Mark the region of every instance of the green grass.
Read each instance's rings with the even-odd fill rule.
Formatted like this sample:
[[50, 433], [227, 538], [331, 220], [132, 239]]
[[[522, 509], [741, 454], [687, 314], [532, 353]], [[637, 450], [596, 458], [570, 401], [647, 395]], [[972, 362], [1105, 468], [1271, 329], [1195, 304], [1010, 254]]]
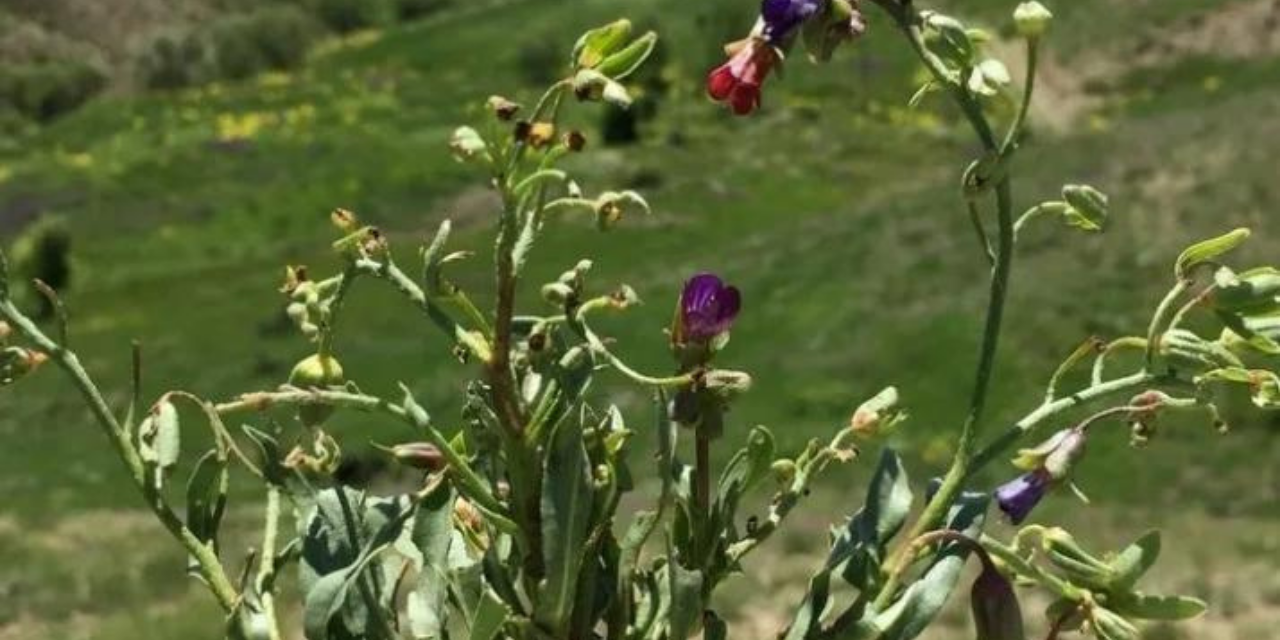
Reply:
[[[651, 199], [655, 214], [600, 235], [586, 219], [557, 222], [537, 249], [521, 300], [538, 310], [537, 286], [586, 256], [596, 260], [589, 286], [600, 292], [626, 281], [647, 304], [599, 327], [639, 369], [668, 371], [662, 329], [684, 276], [697, 269], [715, 269], [743, 289], [747, 305], [722, 364], [752, 372], [757, 385], [734, 409], [729, 443], [753, 424], [768, 424], [789, 449], [841, 427], [856, 404], [888, 383], [898, 385], [913, 416], [894, 441], [912, 453], [917, 481], [941, 471], [966, 402], [985, 298], [986, 274], [953, 185], [976, 149], [940, 99], [906, 110], [916, 69], [885, 19], [873, 11], [872, 35], [824, 68], [795, 59], [767, 90], [765, 112], [749, 120], [734, 120], [702, 100], [699, 81], [728, 25], [746, 26], [751, 3], [719, 1], [691, 10], [679, 0], [633, 2], [528, 0], [489, 10], [457, 12], [325, 47], [297, 74], [190, 91], [104, 99], [0, 151], [0, 205], [31, 198], [70, 218], [75, 232], [76, 286], [69, 294], [75, 346], [118, 404], [124, 401], [129, 339], [144, 342], [148, 398], [176, 385], [212, 399], [280, 383], [309, 346], [281, 321], [280, 272], [286, 262], [334, 270], [326, 212], [341, 205], [388, 229], [400, 261], [410, 265], [418, 243], [447, 215], [460, 230], [454, 245], [479, 252], [450, 273], [482, 299], [488, 290], [491, 211], [485, 207], [480, 176], [449, 158], [445, 144], [454, 125], [484, 121], [483, 98], [498, 92], [529, 103], [537, 90], [518, 72], [521, 54], [552, 43], [565, 50], [580, 29], [623, 14], [655, 25], [666, 37], [668, 94], [636, 147], [591, 149], [572, 166], [587, 191], [633, 185]], [[1280, 139], [1280, 95], [1266, 73], [1275, 60], [1171, 59], [1158, 69], [1088, 83], [1098, 105], [1070, 135], [1041, 128], [1019, 158], [1017, 196], [1024, 206], [1053, 195], [1062, 182], [1092, 182], [1112, 195], [1114, 220], [1103, 236], [1069, 233], [1041, 220], [1024, 235], [987, 429], [994, 431], [1034, 407], [1055, 364], [1085, 337], [1140, 332], [1170, 279], [1172, 259], [1187, 242], [1242, 224], [1257, 230], [1244, 262], [1273, 259], [1280, 242], [1273, 211], [1280, 198], [1267, 141]], [[182, 575], [182, 560], [144, 516], [109, 448], [53, 369], [0, 394], [0, 525], [1, 594], [20, 589], [22, 598], [0, 598], [0, 637], [205, 638], [214, 612]], [[1170, 424], [1147, 450], [1131, 451], [1122, 426], [1096, 437], [1079, 481], [1096, 503], [1087, 509], [1060, 496], [1044, 517], [1099, 513], [1099, 536], [1122, 538], [1148, 526], [1217, 523], [1243, 541], [1270, 540], [1219, 557], [1195, 552], [1211, 576], [1250, 562], [1274, 567], [1276, 422], [1254, 417], [1221, 438], [1201, 423]], [[355, 293], [337, 345], [348, 373], [370, 392], [390, 394], [402, 379], [419, 393], [442, 425], [457, 421], [457, 393], [474, 370], [452, 361], [447, 343], [393, 292], [367, 281]], [[1077, 26], [1097, 24], [1087, 35], [1097, 51], [1121, 51], [1128, 32], [1154, 34], [1203, 5], [1082, 1], [1059, 5], [1052, 50], [1062, 60], [1084, 59]], [[365, 441], [409, 438], [399, 427], [362, 415], [342, 416], [333, 423], [347, 450], [366, 455]], [[830, 475], [811, 518], [852, 511], [861, 465]], [[55, 546], [70, 526], [93, 532], [103, 514], [115, 514], [133, 536], [96, 548]], [[635, 424], [648, 423], [644, 395], [607, 373], [600, 394], [635, 412]], [[1011, 2], [948, 2], [996, 28]], [[598, 109], [572, 104], [570, 120], [597, 140]], [[816, 520], [803, 543], [782, 541], [778, 550], [814, 548]], [[194, 453], [201, 438], [188, 426], [187, 451]], [[1175, 538], [1169, 556], [1196, 546]], [[251, 504], [255, 496], [243, 483], [236, 496]], [[1001, 465], [984, 483], [1011, 472]]]

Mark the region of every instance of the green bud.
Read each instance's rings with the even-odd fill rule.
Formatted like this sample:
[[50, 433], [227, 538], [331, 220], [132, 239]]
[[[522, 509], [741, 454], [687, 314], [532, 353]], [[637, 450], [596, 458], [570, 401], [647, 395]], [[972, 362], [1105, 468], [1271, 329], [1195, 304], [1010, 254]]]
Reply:
[[630, 107], [632, 100], [626, 88], [599, 71], [592, 69], [583, 69], [576, 73], [572, 82], [573, 92], [578, 99], [584, 101], [604, 101], [622, 108]]
[[649, 56], [655, 48], [657, 40], [657, 34], [651, 31], [638, 38], [622, 49], [609, 55], [596, 67], [597, 71], [615, 80], [623, 79], [635, 71]]
[[621, 192], [607, 191], [599, 195], [595, 201], [595, 209], [597, 217], [597, 227], [601, 230], [608, 230], [616, 224], [630, 211], [638, 211], [646, 215], [650, 213], [650, 208], [646, 200], [634, 191], [627, 190]]
[[752, 384], [752, 379], [750, 375], [744, 372], [719, 369], [714, 369], [706, 372], [702, 379], [703, 386], [721, 399], [727, 400], [749, 391]]
[[1088, 588], [1104, 589], [1115, 579], [1115, 571], [1110, 565], [1085, 551], [1068, 532], [1060, 528], [1051, 528], [1042, 535], [1042, 545], [1046, 556], [1054, 566], [1058, 568], [1065, 577], [1074, 584]]
[[797, 471], [797, 467], [794, 461], [787, 459], [780, 459], [772, 463], [771, 470], [775, 478], [779, 485], [789, 485], [795, 477]]
[[1190, 275], [1192, 270], [1202, 265], [1213, 261], [1220, 256], [1238, 247], [1251, 236], [1251, 231], [1247, 228], [1238, 228], [1225, 234], [1199, 242], [1185, 249], [1178, 257], [1175, 264], [1175, 276], [1180, 280], [1186, 280]]
[[1194, 368], [1231, 368], [1243, 366], [1241, 360], [1225, 346], [1217, 342], [1210, 342], [1190, 331], [1182, 329], [1174, 329], [1163, 334], [1159, 339], [1158, 352], [1174, 364]]
[[921, 13], [926, 27], [924, 38], [927, 47], [936, 54], [955, 66], [964, 67], [970, 66], [975, 53], [974, 47], [963, 24], [954, 18], [931, 11]]
[[1263, 267], [1236, 274], [1224, 266], [1215, 273], [1216, 290], [1212, 295], [1212, 301], [1215, 308], [1226, 312], [1260, 314], [1280, 310], [1280, 270], [1270, 267]]
[[472, 161], [487, 154], [487, 144], [478, 132], [471, 127], [463, 126], [456, 129], [451, 138], [449, 145], [455, 156], [460, 161]]
[[[289, 384], [303, 389], [324, 388], [340, 386], [345, 382], [343, 370], [336, 358], [314, 354], [296, 364], [289, 377]], [[333, 412], [333, 407], [313, 403], [300, 405], [298, 409], [298, 418], [305, 426], [316, 426], [323, 423]]]
[[569, 285], [559, 282], [545, 284], [542, 288], [541, 292], [543, 299], [552, 305], [558, 307], [564, 307], [577, 298], [577, 292]]
[[572, 63], [579, 69], [587, 69], [594, 68], [601, 64], [611, 55], [621, 50], [629, 38], [633, 28], [631, 22], [625, 19], [621, 19], [588, 31], [581, 36], [575, 45], [571, 54]]
[[900, 400], [898, 390], [891, 386], [884, 389], [858, 407], [851, 418], [849, 428], [858, 435], [868, 437], [885, 434], [908, 417], [899, 404]]
[[1020, 3], [1014, 10], [1013, 17], [1019, 35], [1031, 39], [1038, 38], [1046, 32], [1053, 17], [1052, 13], [1041, 3], [1032, 0], [1027, 2]]
[[1062, 191], [1063, 198], [1070, 207], [1064, 214], [1069, 225], [1088, 231], [1097, 231], [1102, 229], [1108, 216], [1109, 210], [1109, 202], [1106, 195], [1088, 185], [1065, 185]]
[[435, 445], [423, 442], [396, 445], [391, 452], [397, 461], [407, 466], [431, 472], [438, 472], [446, 466], [446, 462], [442, 453]]
[[1119, 615], [1101, 606], [1094, 606], [1090, 613], [1092, 627], [1099, 640], [1138, 640], [1140, 636], [1134, 625]]

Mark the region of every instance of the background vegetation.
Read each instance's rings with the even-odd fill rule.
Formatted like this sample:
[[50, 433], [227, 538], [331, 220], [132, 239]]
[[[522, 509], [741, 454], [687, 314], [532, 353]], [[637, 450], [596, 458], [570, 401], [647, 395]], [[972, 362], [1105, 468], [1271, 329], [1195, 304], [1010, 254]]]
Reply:
[[[566, 220], [540, 247], [525, 299], [536, 306], [535, 285], [591, 255], [599, 288], [627, 281], [649, 304], [608, 328], [622, 352], [653, 371], [668, 367], [661, 331], [684, 276], [697, 269], [715, 269], [743, 288], [746, 306], [724, 364], [754, 373], [757, 385], [732, 416], [736, 436], [755, 423], [770, 424], [788, 447], [842, 426], [858, 402], [890, 382], [899, 386], [914, 417], [895, 438], [914, 455], [917, 480], [941, 469], [966, 400], [986, 280], [956, 189], [955, 167], [975, 153], [941, 101], [904, 106], [920, 76], [898, 38], [872, 8], [870, 36], [825, 68], [793, 60], [783, 81], [768, 86], [761, 116], [735, 121], [700, 98], [703, 73], [751, 22], [752, 0], [517, 0], [480, 2], [323, 0], [293, 2], [13, 0], [0, 9], [0, 238], [9, 246], [52, 233], [69, 242], [75, 346], [122, 400], [130, 338], [143, 340], [151, 395], [173, 384], [211, 398], [279, 383], [309, 347], [289, 329], [277, 288], [284, 262], [329, 268], [327, 211], [341, 205], [388, 229], [402, 259], [447, 215], [481, 256], [455, 273], [477, 292], [490, 286], [482, 232], [495, 213], [491, 196], [444, 148], [454, 125], [480, 119], [483, 99], [494, 92], [527, 101], [582, 28], [624, 14], [663, 33], [665, 46], [657, 70], [636, 81], [646, 95], [634, 112], [576, 122], [597, 149], [578, 171], [592, 182], [639, 188], [655, 206], [655, 215], [601, 236], [587, 220]], [[1028, 258], [1014, 278], [1010, 325], [996, 382], [992, 423], [1010, 419], [1034, 404], [1053, 365], [1085, 337], [1136, 332], [1169, 280], [1172, 257], [1187, 242], [1236, 225], [1255, 228], [1254, 258], [1280, 250], [1274, 144], [1280, 137], [1280, 3], [1270, 0], [1070, 0], [1050, 5], [1057, 15], [1018, 193], [1028, 202], [1051, 194], [1060, 175], [1097, 185], [1112, 195], [1113, 223], [1100, 237], [1029, 232]], [[178, 551], [160, 544], [116, 462], [61, 378], [50, 370], [0, 399], [0, 638], [213, 638], [215, 607], [189, 586]], [[1236, 424], [1225, 438], [1197, 425], [1169, 424], [1146, 450], [1131, 450], [1122, 427], [1094, 440], [1079, 483], [1096, 499], [1087, 507], [1060, 496], [1040, 516], [1086, 523], [1102, 547], [1155, 525], [1171, 530], [1164, 580], [1214, 603], [1210, 616], [1188, 628], [1149, 628], [1148, 637], [1270, 640], [1280, 616], [1280, 441], [1279, 420]], [[465, 374], [441, 339], [389, 291], [359, 290], [338, 347], [349, 375], [377, 393], [404, 379], [446, 423]], [[852, 508], [862, 464], [831, 475], [806, 509], [808, 530], [774, 543], [758, 583], [741, 581], [734, 638], [772, 637], [828, 522]], [[392, 442], [410, 435], [360, 414], [335, 420], [357, 483], [404, 482], [364, 441]], [[946, 0], [938, 4], [1002, 32], [1012, 1]], [[646, 399], [618, 394], [643, 429]], [[257, 514], [232, 514], [247, 527]]]

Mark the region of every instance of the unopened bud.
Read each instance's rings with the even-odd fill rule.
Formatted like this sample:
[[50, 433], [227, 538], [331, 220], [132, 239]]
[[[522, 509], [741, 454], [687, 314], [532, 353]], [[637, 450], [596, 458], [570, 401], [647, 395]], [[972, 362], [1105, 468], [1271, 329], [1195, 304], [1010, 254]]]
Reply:
[[398, 462], [414, 468], [434, 472], [439, 471], [445, 467], [446, 462], [442, 453], [435, 445], [423, 442], [396, 445], [392, 450], [392, 454]]
[[975, 579], [971, 591], [971, 605], [975, 628], [975, 637], [979, 640], [1025, 640], [1026, 636], [1019, 602], [1011, 582], [988, 560], [979, 576]]
[[556, 282], [544, 285], [541, 290], [542, 297], [549, 303], [553, 305], [562, 307], [568, 305], [570, 301], [576, 299], [577, 294], [574, 288], [569, 285], [562, 282]]
[[[335, 357], [316, 354], [302, 360], [293, 369], [289, 378], [289, 383], [294, 386], [305, 389], [334, 387], [342, 385], [345, 381], [343, 369]], [[298, 418], [304, 425], [313, 426], [321, 424], [334, 412], [333, 407], [316, 403], [309, 403], [298, 406]]]
[[886, 433], [895, 426], [906, 419], [906, 415], [899, 404], [900, 400], [898, 392], [895, 387], [889, 386], [858, 407], [850, 420], [850, 429], [859, 435], [869, 437]]
[[782, 459], [774, 462], [771, 466], [771, 470], [778, 484], [783, 485], [787, 485], [791, 483], [796, 474], [796, 465], [794, 461], [787, 459]]
[[450, 147], [453, 151], [456, 158], [463, 161], [474, 159], [487, 152], [487, 144], [477, 131], [470, 127], [463, 126], [455, 130], [450, 141]]
[[18, 347], [8, 347], [0, 351], [0, 386], [11, 384], [35, 371], [38, 367], [48, 360], [48, 356], [40, 351]]
[[0, 344], [3, 344], [12, 334], [12, 330], [9, 324], [3, 321], [0, 321]]
[[343, 233], [351, 233], [357, 230], [359, 224], [355, 214], [345, 209], [337, 208], [332, 211], [330, 217], [334, 225]]
[[521, 105], [506, 98], [501, 96], [494, 95], [489, 98], [487, 102], [488, 107], [499, 120], [506, 121], [511, 121], [521, 108]]
[[1052, 13], [1043, 5], [1034, 0], [1019, 4], [1015, 9], [1013, 16], [1018, 33], [1027, 38], [1036, 38], [1042, 35], [1047, 29], [1053, 17]]
[[702, 378], [702, 386], [724, 400], [730, 399], [748, 391], [753, 383], [750, 375], [744, 372], [720, 369], [706, 371]]

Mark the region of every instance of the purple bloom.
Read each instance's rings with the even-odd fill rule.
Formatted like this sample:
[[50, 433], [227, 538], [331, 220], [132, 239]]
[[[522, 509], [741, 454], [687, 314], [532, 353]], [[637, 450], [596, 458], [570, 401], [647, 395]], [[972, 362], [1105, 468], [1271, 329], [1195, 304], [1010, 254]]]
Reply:
[[775, 44], [786, 38], [792, 31], [806, 20], [816, 14], [822, 6], [820, 0], [762, 0], [761, 15], [765, 24], [764, 37], [771, 43]]
[[995, 498], [999, 507], [1009, 518], [1012, 523], [1016, 525], [1024, 521], [1030, 513], [1047, 492], [1050, 487], [1052, 480], [1049, 474], [1043, 469], [1038, 469], [1027, 473], [999, 487], [995, 492]]
[[739, 311], [741, 302], [739, 291], [734, 287], [726, 285], [719, 277], [709, 273], [702, 273], [696, 275], [686, 282], [682, 293], [680, 305], [682, 337], [693, 341], [706, 341], [729, 330]]

